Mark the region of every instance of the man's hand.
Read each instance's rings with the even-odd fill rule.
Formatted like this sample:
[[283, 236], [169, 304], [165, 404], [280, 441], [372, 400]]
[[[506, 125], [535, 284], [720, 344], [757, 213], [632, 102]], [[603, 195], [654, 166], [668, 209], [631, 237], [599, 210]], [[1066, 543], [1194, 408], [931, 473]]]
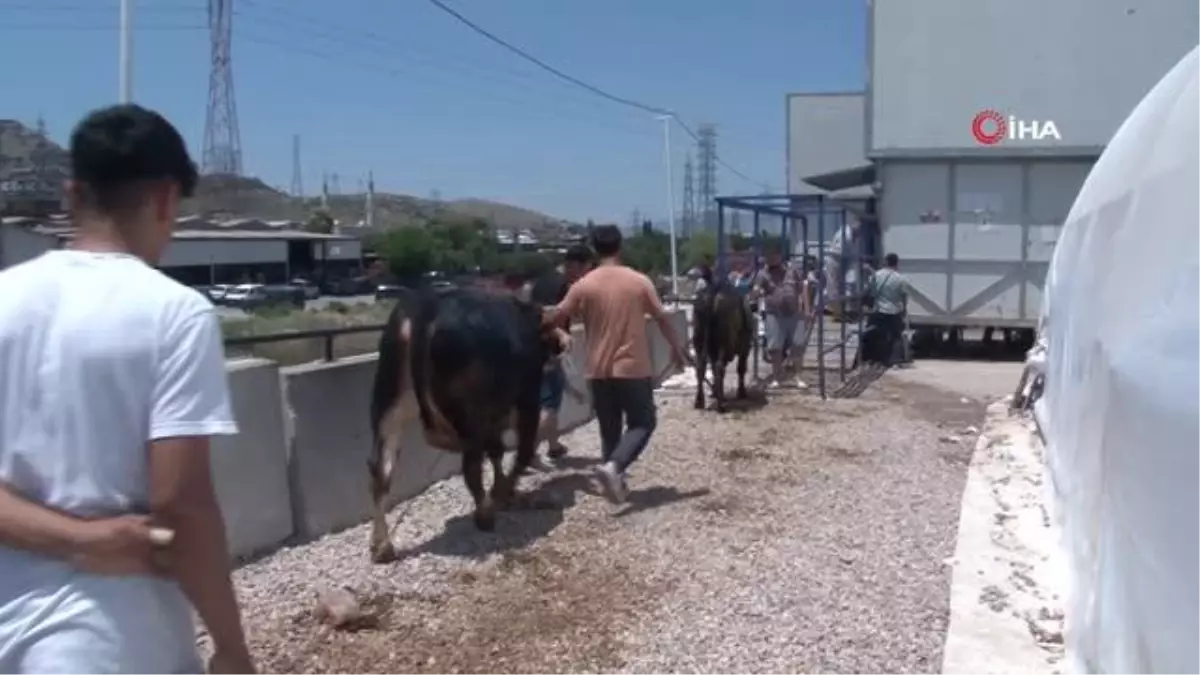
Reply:
[[573, 342], [570, 332], [560, 328], [556, 330], [557, 335], [560, 346], [563, 353], [569, 353], [571, 349]]
[[169, 572], [168, 548], [174, 534], [169, 530], [152, 527], [149, 517], [141, 515], [126, 515], [81, 523], [77, 549], [71, 560], [72, 564], [82, 571], [103, 575], [161, 575]]
[[247, 651], [237, 654], [230, 654], [218, 651], [209, 659], [208, 672], [214, 674], [238, 674], [249, 675], [256, 672], [253, 662]]
[[680, 350], [672, 350], [671, 367], [674, 372], [681, 372], [685, 366], [694, 367], [695, 363], [691, 355], [684, 351]]

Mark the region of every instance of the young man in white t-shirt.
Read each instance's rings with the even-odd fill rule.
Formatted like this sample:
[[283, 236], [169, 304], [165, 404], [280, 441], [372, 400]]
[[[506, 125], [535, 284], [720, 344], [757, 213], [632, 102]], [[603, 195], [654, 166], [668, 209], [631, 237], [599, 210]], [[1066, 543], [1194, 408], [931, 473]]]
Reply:
[[201, 672], [191, 611], [193, 606], [213, 638], [215, 653], [209, 667], [215, 672], [252, 672], [231, 580], [224, 526], [210, 478], [209, 437], [237, 433], [230, 407], [219, 324], [209, 300], [157, 271], [154, 266], [170, 241], [181, 197], [191, 194], [198, 178], [180, 134], [163, 116], [134, 105], [120, 105], [92, 112], [74, 129], [69, 143], [73, 179], [65, 186], [77, 231], [72, 245], [0, 272], [0, 553], [0, 672]]

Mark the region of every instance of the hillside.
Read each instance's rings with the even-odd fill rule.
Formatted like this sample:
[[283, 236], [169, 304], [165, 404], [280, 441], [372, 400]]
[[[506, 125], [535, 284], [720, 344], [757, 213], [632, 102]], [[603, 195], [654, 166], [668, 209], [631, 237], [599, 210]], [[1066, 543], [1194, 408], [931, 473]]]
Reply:
[[[378, 229], [425, 224], [439, 211], [487, 220], [500, 230], [529, 229], [537, 234], [558, 232], [572, 224], [539, 212], [508, 204], [477, 199], [467, 199], [438, 202], [401, 194], [375, 193], [375, 222]], [[281, 219], [306, 220], [319, 205], [319, 198], [296, 199], [267, 185], [259, 179], [229, 176], [204, 176], [194, 198], [184, 205], [185, 214], [221, 213], [237, 216], [251, 216], [271, 220]], [[66, 169], [69, 162], [65, 149], [17, 121], [0, 119], [0, 180], [14, 172], [35, 170], [39, 165]], [[332, 216], [342, 224], [351, 226], [365, 220], [365, 194], [330, 195], [329, 205]]]

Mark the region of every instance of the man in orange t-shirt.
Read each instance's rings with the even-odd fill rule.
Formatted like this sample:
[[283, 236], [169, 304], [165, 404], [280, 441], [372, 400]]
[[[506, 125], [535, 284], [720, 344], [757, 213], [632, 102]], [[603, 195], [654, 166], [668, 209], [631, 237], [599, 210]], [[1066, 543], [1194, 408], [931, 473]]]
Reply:
[[586, 374], [601, 435], [603, 464], [597, 470], [610, 501], [622, 503], [627, 495], [625, 472], [644, 450], [656, 425], [656, 409], [653, 396], [654, 385], [646, 320], [647, 313], [656, 322], [671, 348], [673, 365], [678, 370], [688, 359], [678, 335], [668, 320], [652, 282], [643, 274], [619, 263], [622, 233], [614, 224], [594, 228], [592, 244], [600, 263], [572, 286], [558, 308], [558, 320], [565, 325], [573, 318], [581, 318], [585, 329], [587, 352]]

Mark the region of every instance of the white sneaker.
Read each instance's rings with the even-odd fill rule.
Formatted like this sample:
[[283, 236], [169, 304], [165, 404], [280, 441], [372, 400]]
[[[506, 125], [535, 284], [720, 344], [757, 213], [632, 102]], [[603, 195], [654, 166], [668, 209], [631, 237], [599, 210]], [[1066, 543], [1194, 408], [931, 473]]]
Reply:
[[796, 378], [794, 382], [795, 387], [800, 390], [807, 390], [808, 386], [802, 379]]
[[628, 491], [625, 482], [624, 478], [613, 462], [607, 462], [596, 469], [597, 476], [609, 501], [615, 504], [622, 504], [626, 500]]

